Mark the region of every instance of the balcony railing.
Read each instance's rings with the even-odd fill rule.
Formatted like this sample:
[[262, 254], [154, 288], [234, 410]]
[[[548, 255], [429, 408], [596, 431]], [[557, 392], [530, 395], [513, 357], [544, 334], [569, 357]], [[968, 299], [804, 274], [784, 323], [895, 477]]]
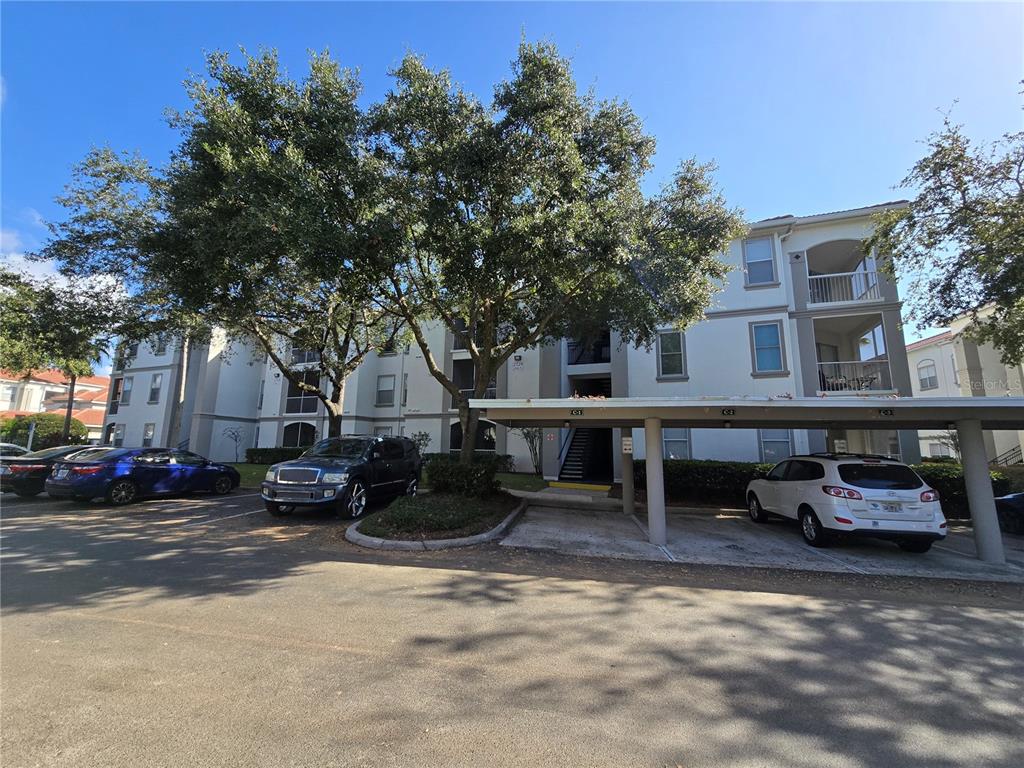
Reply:
[[606, 333], [596, 340], [587, 344], [574, 340], [569, 340], [567, 347], [569, 365], [578, 365], [610, 362], [610, 335]]
[[[496, 399], [496, 386], [492, 386], [487, 388], [482, 396], [483, 399]], [[459, 389], [462, 394], [469, 398], [473, 398], [473, 388]], [[457, 408], [454, 398], [450, 396], [450, 401], [449, 408], [453, 410]]]
[[819, 363], [819, 390], [825, 392], [863, 392], [892, 390], [892, 382], [888, 359], [862, 362], [835, 362]]
[[879, 277], [877, 271], [859, 271], [855, 272], [809, 276], [809, 303], [814, 304], [870, 301], [882, 299], [879, 282]]

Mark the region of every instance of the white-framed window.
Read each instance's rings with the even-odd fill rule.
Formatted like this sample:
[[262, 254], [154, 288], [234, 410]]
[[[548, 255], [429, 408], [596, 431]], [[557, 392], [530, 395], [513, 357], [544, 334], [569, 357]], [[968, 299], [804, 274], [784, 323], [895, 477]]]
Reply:
[[374, 429], [374, 435], [378, 437], [390, 437], [392, 434], [392, 426], [375, 426]]
[[295, 365], [318, 362], [320, 358], [318, 351], [308, 349], [293, 345], [290, 351], [290, 358], [291, 364]]
[[112, 444], [116, 447], [122, 447], [124, 443], [125, 426], [123, 423], [114, 425]]
[[286, 425], [283, 430], [282, 443], [283, 447], [299, 447], [312, 445], [316, 440], [316, 429], [313, 424], [306, 422], [293, 422]]
[[155, 423], [146, 423], [143, 428], [142, 447], [152, 447], [155, 435]]
[[860, 338], [859, 343], [859, 356], [860, 360], [865, 361], [883, 358], [886, 354], [886, 348], [883, 324], [880, 322]]
[[685, 337], [681, 331], [672, 331], [658, 332], [657, 342], [658, 362], [658, 378], [686, 378], [687, 374], [685, 347]]
[[265, 388], [265, 380], [261, 380], [260, 383], [257, 408], [260, 411], [263, 407]]
[[950, 361], [951, 367], [953, 374], [953, 383], [957, 386], [961, 385], [960, 384], [959, 372], [957, 366], [956, 358], [955, 354], [950, 354]]
[[782, 325], [781, 321], [750, 323], [750, 336], [753, 374], [776, 373], [785, 372], [785, 358]]
[[745, 283], [746, 286], [772, 285], [778, 283], [775, 267], [773, 238], [769, 236], [749, 239], [743, 241], [743, 252]]
[[765, 463], [776, 463], [786, 458], [792, 454], [790, 431], [785, 429], [758, 429], [758, 438], [761, 461]]
[[[300, 387], [296, 382], [289, 380], [286, 396], [285, 413], [316, 413], [318, 406], [318, 399], [315, 394]], [[320, 377], [318, 371], [309, 370], [301, 372], [295, 372], [298, 377], [304, 384], [314, 387], [318, 387]], [[296, 445], [305, 445], [304, 442]]]
[[128, 376], [123, 379], [119, 402], [122, 405], [126, 405], [130, 404], [131, 394], [133, 387], [133, 376]]
[[0, 386], [0, 410], [10, 410], [14, 409], [15, 401], [17, 397], [18, 388], [17, 384], [8, 383]]
[[929, 455], [934, 458], [943, 457], [948, 457], [952, 456], [951, 448], [946, 444], [932, 442], [928, 444], [929, 451]]
[[930, 359], [920, 360], [917, 366], [917, 373], [921, 390], [926, 390], [937, 389], [939, 385], [937, 374], [937, 369], [934, 360]]
[[151, 379], [148, 403], [155, 404], [159, 402], [162, 385], [162, 373], [155, 373], [151, 375]]
[[375, 404], [378, 406], [393, 406], [395, 402], [395, 384], [396, 376], [392, 374], [386, 375], [378, 375], [377, 380], [376, 399]]
[[690, 429], [686, 428], [665, 428], [663, 431], [664, 459], [691, 459]]
[[408, 373], [404, 373], [403, 376], [402, 388], [401, 403], [401, 407], [406, 407], [408, 400]]

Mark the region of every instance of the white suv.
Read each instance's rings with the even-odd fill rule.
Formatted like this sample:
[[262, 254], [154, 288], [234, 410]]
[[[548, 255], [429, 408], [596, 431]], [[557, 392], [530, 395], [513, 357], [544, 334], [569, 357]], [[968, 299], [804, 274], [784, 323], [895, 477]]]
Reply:
[[905, 552], [926, 553], [934, 541], [942, 541], [947, 533], [947, 524], [941, 510], [938, 493], [932, 489], [907, 465], [883, 457], [855, 454], [814, 454], [805, 456], [793, 456], [777, 464], [765, 478], [751, 481], [746, 492], [749, 516], [754, 522], [764, 523], [772, 514], [799, 520], [805, 541], [813, 547], [825, 547], [836, 532], [894, 540]]

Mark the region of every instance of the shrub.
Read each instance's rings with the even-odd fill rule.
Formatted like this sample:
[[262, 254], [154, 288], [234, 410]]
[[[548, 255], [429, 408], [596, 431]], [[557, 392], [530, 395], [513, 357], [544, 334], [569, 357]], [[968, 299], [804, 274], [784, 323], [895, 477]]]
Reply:
[[426, 466], [427, 479], [434, 493], [451, 493], [464, 496], [483, 498], [498, 491], [501, 485], [495, 476], [496, 472], [494, 462], [475, 461], [468, 465], [460, 464], [457, 459], [446, 456], [434, 456]]
[[[473, 457], [473, 463], [481, 463], [493, 465], [495, 473], [502, 472], [515, 472], [515, 456], [508, 454], [498, 454], [487, 452], [476, 452]], [[425, 467], [435, 459], [439, 459], [458, 461], [458, 452], [452, 453], [420, 453]]]
[[[773, 465], [759, 463], [704, 460], [684, 460], [670, 459], [664, 461], [664, 478], [666, 499], [727, 504], [745, 507], [745, 489], [750, 480], [764, 477]], [[634, 487], [641, 491], [646, 488], [646, 462], [641, 460], [634, 460]]]
[[[39, 450], [60, 445], [65, 417], [64, 413], [42, 412], [37, 414], [23, 415], [0, 419], [0, 433], [4, 441], [27, 446], [31, 423], [35, 422], [35, 428], [32, 445], [32, 450]], [[88, 438], [88, 430], [80, 420], [72, 418], [68, 441], [68, 445], [85, 444]]]
[[250, 448], [246, 449], [246, 462], [256, 464], [274, 464], [298, 458], [303, 453], [307, 450], [309, 446], [304, 447], [285, 447], [263, 448]]
[[[965, 519], [970, 517], [962, 466], [958, 464], [934, 463], [913, 465], [913, 468], [929, 486], [938, 491], [943, 512], [948, 519]], [[990, 473], [994, 495], [1001, 496], [1010, 492], [1010, 481], [1002, 473], [994, 471]]]

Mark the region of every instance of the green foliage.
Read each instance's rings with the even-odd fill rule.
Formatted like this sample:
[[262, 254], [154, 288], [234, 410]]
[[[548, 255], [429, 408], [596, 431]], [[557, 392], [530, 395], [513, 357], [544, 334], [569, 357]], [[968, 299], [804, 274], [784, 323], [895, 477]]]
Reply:
[[426, 466], [427, 481], [435, 493], [448, 493], [460, 496], [483, 498], [496, 493], [501, 485], [496, 478], [496, 461], [475, 461], [469, 464], [464, 464], [447, 456], [438, 456], [431, 459]]
[[[495, 473], [510, 473], [515, 471], [515, 457], [510, 454], [499, 454], [482, 451], [478, 451], [473, 454], [471, 461], [474, 463], [481, 463], [491, 465]], [[443, 460], [448, 460], [453, 458], [452, 453], [420, 453], [425, 466], [435, 459], [439, 458]]]
[[977, 342], [990, 342], [1001, 351], [1004, 362], [1014, 366], [1024, 361], [1024, 272], [1024, 132], [1007, 134], [988, 147], [974, 145], [960, 126], [946, 119], [942, 129], [928, 137], [928, 154], [916, 163], [901, 185], [917, 189], [917, 194], [906, 209], [886, 211], [878, 217], [876, 229], [865, 245], [891, 257], [890, 270], [912, 281], [904, 318], [923, 326], [945, 326], [965, 315], [972, 319], [971, 335]]
[[52, 413], [40, 413], [31, 415], [20, 415], [9, 418], [0, 418], [0, 434], [5, 442], [10, 442], [27, 447], [31, 423], [35, 422], [35, 430], [31, 449], [36, 450], [64, 445], [86, 444], [88, 439], [88, 431], [85, 425], [77, 419], [72, 418], [69, 436], [66, 440], [61, 440], [65, 420], [63, 415]]
[[[738, 507], [746, 507], [745, 492], [748, 483], [754, 479], [763, 478], [774, 465], [761, 463], [670, 459], [664, 461], [664, 481], [666, 499], [673, 501], [683, 501], [700, 504], [725, 504]], [[646, 461], [634, 460], [634, 487], [642, 493], [646, 487]]]
[[366, 535], [392, 539], [424, 539], [461, 537], [485, 532], [493, 528], [513, 510], [518, 502], [515, 498], [503, 493], [492, 494], [485, 498], [468, 498], [463, 495], [433, 492], [412, 497], [401, 497], [385, 509], [371, 516], [360, 524], [360, 531]]
[[247, 448], [245, 454], [247, 463], [256, 464], [273, 464], [299, 458], [310, 446], [303, 447], [284, 447], [262, 448]]
[[[929, 486], [938, 491], [943, 512], [948, 519], [968, 519], [970, 515], [962, 466], [958, 464], [948, 464], [920, 463], [912, 467]], [[994, 496], [1006, 495], [1010, 490], [1010, 482], [1002, 472], [992, 471], [991, 475]]]
[[508, 430], [512, 434], [518, 434], [526, 442], [530, 455], [535, 475], [540, 476], [542, 473], [542, 450], [543, 429], [540, 427], [519, 427]]
[[420, 431], [411, 434], [410, 438], [416, 446], [422, 457], [425, 454], [427, 449], [432, 441], [430, 433], [425, 431]]

